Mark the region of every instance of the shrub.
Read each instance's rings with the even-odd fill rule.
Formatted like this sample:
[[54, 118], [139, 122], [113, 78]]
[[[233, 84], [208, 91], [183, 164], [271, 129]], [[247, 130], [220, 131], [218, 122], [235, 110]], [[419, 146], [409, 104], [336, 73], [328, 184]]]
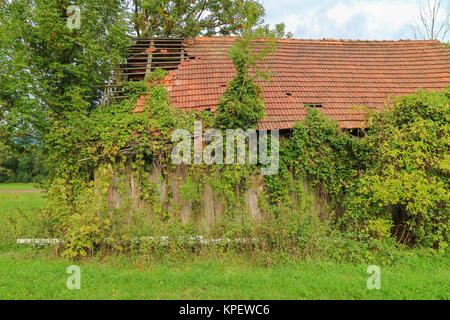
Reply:
[[444, 248], [447, 244], [449, 232], [450, 196], [449, 190], [450, 180], [449, 162], [450, 140], [450, 109], [449, 105], [450, 89], [445, 92], [431, 92], [419, 91], [412, 95], [400, 97], [394, 100], [392, 107], [380, 114], [373, 114], [370, 120], [372, 126], [366, 139], [369, 148], [377, 151], [372, 153], [371, 165], [365, 173], [353, 186], [354, 192], [348, 195], [347, 218], [353, 217], [345, 223], [356, 223], [355, 227], [367, 224], [367, 220], [376, 217], [391, 219], [395, 224], [394, 230], [399, 242]]

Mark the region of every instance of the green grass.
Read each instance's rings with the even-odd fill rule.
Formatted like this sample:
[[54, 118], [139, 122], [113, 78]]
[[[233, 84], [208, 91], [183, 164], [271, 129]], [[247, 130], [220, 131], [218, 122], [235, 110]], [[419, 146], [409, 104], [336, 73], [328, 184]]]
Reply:
[[22, 183], [11, 183], [3, 184], [4, 183], [0, 184], [0, 190], [32, 190], [36, 189], [34, 185], [32, 184], [26, 183], [28, 184]]
[[42, 231], [45, 222], [45, 218], [42, 213], [45, 207], [46, 201], [42, 194], [4, 194], [0, 193], [0, 248], [14, 244], [18, 238], [39, 238], [49, 236]]
[[42, 209], [45, 207], [46, 202], [42, 194], [36, 193], [31, 193], [27, 194], [0, 194], [0, 217], [13, 211], [17, 211], [26, 212], [31, 210]]
[[[46, 201], [41, 194], [0, 194], [0, 299], [450, 299], [450, 258], [413, 251], [398, 252], [393, 260], [385, 265], [379, 264], [381, 268], [381, 290], [368, 290], [366, 286], [368, 265], [378, 263], [356, 264], [326, 261], [296, 260], [273, 266], [267, 267], [241, 255], [215, 256], [210, 255], [181, 259], [170, 259], [158, 260], [143, 256], [114, 256], [101, 261], [97, 258], [79, 262], [72, 262], [60, 258], [52, 259], [52, 249], [36, 249], [26, 245], [19, 246], [14, 244], [16, 238], [44, 238], [50, 235], [41, 232], [46, 221], [42, 214]], [[82, 274], [81, 290], [66, 289], [67, 267], [74, 264], [80, 265]]]
[[[366, 286], [367, 276], [366, 271], [367, 265], [356, 265], [341, 263], [301, 261], [291, 262], [281, 266], [265, 267], [256, 265], [242, 257], [234, 259], [208, 258], [197, 258], [192, 261], [179, 264], [156, 262], [124, 261], [124, 257], [110, 258], [110, 262], [102, 263], [92, 260], [86, 263], [77, 263], [61, 260], [52, 260], [38, 256], [27, 256], [23, 253], [0, 253], [0, 299], [450, 299], [450, 277], [448, 261], [442, 258], [432, 260], [411, 257], [402, 262], [389, 266], [381, 266], [381, 290], [369, 290]], [[74, 263], [81, 268], [81, 290], [69, 290], [66, 286], [67, 277], [66, 268]]]

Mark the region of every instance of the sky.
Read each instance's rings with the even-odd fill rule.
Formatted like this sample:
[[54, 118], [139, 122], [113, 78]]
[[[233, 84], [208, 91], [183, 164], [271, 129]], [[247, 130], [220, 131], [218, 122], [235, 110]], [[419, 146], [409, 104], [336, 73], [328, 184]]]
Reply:
[[[388, 40], [415, 39], [411, 26], [414, 22], [414, 18], [418, 17], [419, 9], [418, 0], [261, 0], [266, 10], [266, 22], [272, 25], [282, 22], [286, 23], [286, 31], [290, 31], [294, 34], [294, 38], [307, 39], [320, 39], [324, 38], [343, 39], [378, 40]], [[450, 0], [443, 0], [446, 10], [450, 10]], [[449, 34], [445, 40], [450, 41]]]

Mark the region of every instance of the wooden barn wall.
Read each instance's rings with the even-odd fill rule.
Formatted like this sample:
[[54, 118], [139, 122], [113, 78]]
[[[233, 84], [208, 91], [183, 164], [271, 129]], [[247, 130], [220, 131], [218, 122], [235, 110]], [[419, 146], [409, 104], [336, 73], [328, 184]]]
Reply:
[[[155, 185], [156, 192], [155, 197], [160, 203], [162, 208], [184, 223], [188, 223], [193, 219], [207, 229], [222, 219], [226, 211], [226, 201], [207, 184], [203, 187], [200, 195], [196, 195], [200, 202], [195, 204], [191, 201], [185, 199], [181, 193], [180, 188], [186, 181], [188, 171], [186, 166], [181, 165], [163, 175], [161, 167], [153, 164], [148, 176], [149, 182]], [[120, 174], [121, 178], [115, 176], [108, 195], [109, 205], [113, 208], [123, 207], [124, 201], [128, 201], [132, 208], [137, 209], [150, 210], [148, 204], [139, 198], [140, 186], [131, 169], [124, 174]], [[266, 213], [260, 203], [261, 197], [264, 193], [264, 176], [252, 176], [249, 188], [245, 190], [235, 189], [239, 200], [237, 206], [241, 208], [241, 203], [245, 206], [242, 211], [248, 216], [257, 220]], [[304, 193], [308, 198], [310, 210], [322, 219], [330, 218], [328, 207], [329, 201], [325, 192], [312, 188], [306, 179], [301, 179], [300, 183]], [[291, 192], [290, 197], [294, 205], [301, 203], [297, 193]], [[292, 179], [296, 179], [292, 174]]]

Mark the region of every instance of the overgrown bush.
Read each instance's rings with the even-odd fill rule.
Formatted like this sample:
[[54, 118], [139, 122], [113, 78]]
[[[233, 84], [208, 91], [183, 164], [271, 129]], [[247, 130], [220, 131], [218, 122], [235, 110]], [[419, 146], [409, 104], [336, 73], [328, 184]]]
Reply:
[[382, 113], [372, 115], [370, 120], [372, 125], [365, 140], [370, 150], [374, 150], [371, 154], [371, 163], [367, 170], [354, 184], [347, 200], [347, 209], [345, 223], [352, 224], [356, 228], [370, 225], [374, 219], [382, 218], [391, 220], [394, 224], [392, 231], [399, 242], [437, 247], [446, 247], [449, 238], [450, 192], [450, 137], [449, 133], [450, 125], [450, 91], [427, 93], [421, 90], [414, 94], [397, 98], [389, 109]]
[[279, 199], [287, 198], [289, 179], [287, 172], [283, 167], [283, 163], [300, 178], [305, 176], [316, 189], [324, 189], [330, 198], [330, 210], [337, 214], [339, 226], [343, 236], [367, 243], [371, 247], [378, 247], [381, 241], [394, 237], [399, 243], [440, 248], [447, 247], [449, 230], [449, 153], [450, 149], [449, 126], [450, 121], [449, 104], [449, 91], [428, 93], [420, 90], [415, 94], [395, 98], [391, 107], [380, 113], [372, 113], [368, 119], [369, 126], [364, 137], [358, 138], [340, 130], [337, 123], [328, 119], [315, 109], [309, 109], [307, 117], [295, 126], [291, 137], [282, 144], [279, 175], [266, 179], [269, 194]]

